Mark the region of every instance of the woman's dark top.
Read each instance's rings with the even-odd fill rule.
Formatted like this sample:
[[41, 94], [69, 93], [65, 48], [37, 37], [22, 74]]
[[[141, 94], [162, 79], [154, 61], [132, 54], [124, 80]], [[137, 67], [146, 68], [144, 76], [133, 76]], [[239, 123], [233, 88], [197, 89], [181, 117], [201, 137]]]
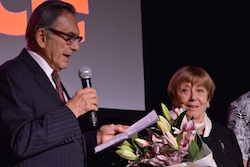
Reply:
[[225, 126], [219, 124], [212, 121], [212, 129], [209, 136], [205, 138], [202, 138], [203, 140], [209, 147], [212, 150], [214, 159], [218, 167], [243, 167], [243, 161], [241, 152], [235, 135], [233, 131]]

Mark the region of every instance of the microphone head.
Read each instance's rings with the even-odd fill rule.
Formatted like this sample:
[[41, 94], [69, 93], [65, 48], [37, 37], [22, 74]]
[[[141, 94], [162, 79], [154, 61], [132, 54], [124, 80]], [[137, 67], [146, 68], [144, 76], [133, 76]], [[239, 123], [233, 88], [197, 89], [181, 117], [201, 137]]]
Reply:
[[78, 74], [81, 79], [87, 79], [91, 77], [92, 73], [90, 68], [86, 66], [83, 66], [79, 69]]

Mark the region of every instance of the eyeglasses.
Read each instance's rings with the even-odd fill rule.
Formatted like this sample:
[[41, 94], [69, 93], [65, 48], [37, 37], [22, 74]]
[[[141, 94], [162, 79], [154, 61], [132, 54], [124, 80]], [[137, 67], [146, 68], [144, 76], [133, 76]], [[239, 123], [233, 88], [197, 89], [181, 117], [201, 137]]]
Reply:
[[[76, 40], [80, 43], [80, 41], [81, 41], [83, 37], [74, 35], [71, 35], [57, 30], [49, 28], [48, 30], [49, 30], [54, 34], [59, 36], [64, 39], [67, 43], [69, 45], [73, 44]], [[63, 37], [66, 36], [67, 36], [67, 38]]]

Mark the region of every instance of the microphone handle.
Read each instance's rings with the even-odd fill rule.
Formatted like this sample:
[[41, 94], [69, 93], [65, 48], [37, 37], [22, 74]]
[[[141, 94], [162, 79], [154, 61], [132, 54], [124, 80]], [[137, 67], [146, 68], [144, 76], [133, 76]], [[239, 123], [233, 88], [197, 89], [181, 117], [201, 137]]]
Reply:
[[89, 78], [85, 79], [82, 79], [82, 86], [83, 88], [90, 87], [91, 87], [91, 79]]
[[[98, 124], [98, 122], [97, 115], [95, 111], [90, 111], [86, 113], [88, 119], [87, 124], [87, 125], [90, 130], [93, 129], [97, 128]], [[91, 87], [91, 82], [90, 78], [86, 78], [88, 79], [82, 79], [82, 86], [83, 88], [90, 87]]]

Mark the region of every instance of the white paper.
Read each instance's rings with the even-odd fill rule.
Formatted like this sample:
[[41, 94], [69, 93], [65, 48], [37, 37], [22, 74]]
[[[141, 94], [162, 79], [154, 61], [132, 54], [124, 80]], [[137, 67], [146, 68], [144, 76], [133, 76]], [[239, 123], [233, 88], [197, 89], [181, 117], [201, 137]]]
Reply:
[[109, 147], [119, 143], [125, 140], [130, 138], [131, 137], [135, 134], [148, 127], [156, 123], [159, 119], [159, 118], [155, 110], [152, 110], [152, 111], [138, 121], [133, 124], [129, 127], [125, 133], [121, 133], [116, 135], [110, 140], [95, 147], [95, 153], [99, 152]]

